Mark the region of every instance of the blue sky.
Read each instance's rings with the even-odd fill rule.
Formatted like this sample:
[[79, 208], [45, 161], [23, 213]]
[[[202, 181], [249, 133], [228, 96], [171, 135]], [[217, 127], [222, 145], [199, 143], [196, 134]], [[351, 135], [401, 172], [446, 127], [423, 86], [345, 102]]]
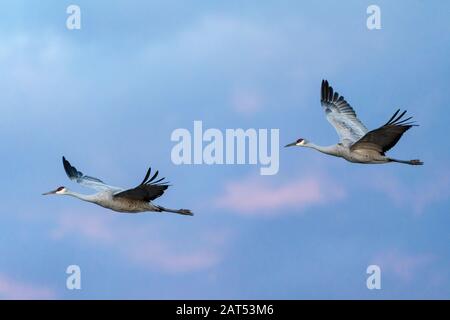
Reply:
[[[304, 1], [227, 1], [222, 3], [199, 1], [41, 1], [39, 5], [30, 1], [2, 1], [0, 5], [0, 132], [2, 176], [0, 222], [0, 298], [137, 298], [141, 299], [198, 298], [338, 299], [355, 298], [450, 298], [449, 206], [450, 184], [448, 132], [448, 104], [450, 5], [443, 1], [345, 1]], [[281, 146], [301, 137], [326, 146], [337, 142], [337, 135], [325, 119], [319, 103], [320, 81], [325, 78], [349, 101], [367, 127], [374, 128], [386, 122], [397, 108], [406, 108], [421, 126], [409, 130], [390, 154], [401, 159], [421, 158], [426, 164], [422, 167], [396, 165], [362, 166], [303, 149], [280, 149], [280, 171], [274, 176], [259, 176], [259, 165], [175, 166], [171, 161], [171, 133], [176, 128], [193, 128], [193, 121], [202, 120], [205, 128], [279, 128]], [[68, 197], [41, 197], [41, 193], [61, 185], [86, 193], [90, 192], [67, 180], [60, 161], [63, 154], [79, 169], [115, 185], [132, 187], [140, 182], [148, 166], [156, 168], [174, 184], [156, 203], [167, 207], [188, 207], [197, 214], [193, 217], [154, 214], [122, 215]], [[65, 268], [72, 263], [82, 267], [82, 291], [67, 291]], [[81, 7], [82, 30], [66, 30], [66, 7], [74, 2]], [[382, 267], [382, 290], [366, 289], [366, 267], [372, 263]], [[366, 7], [374, 3], [380, 6], [382, 30], [366, 29]]]

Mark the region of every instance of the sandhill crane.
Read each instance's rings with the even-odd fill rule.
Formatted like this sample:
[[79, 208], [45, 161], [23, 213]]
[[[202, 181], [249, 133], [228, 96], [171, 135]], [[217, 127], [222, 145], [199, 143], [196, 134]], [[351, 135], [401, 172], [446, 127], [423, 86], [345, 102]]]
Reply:
[[169, 186], [164, 180], [165, 178], [155, 180], [158, 175], [158, 170], [150, 179], [151, 168], [148, 169], [144, 179], [137, 187], [126, 190], [122, 188], [108, 185], [96, 178], [85, 175], [74, 167], [63, 157], [63, 165], [66, 173], [69, 178], [84, 186], [97, 190], [97, 193], [90, 195], [79, 194], [68, 189], [62, 186], [53, 191], [42, 194], [49, 195], [51, 194], [72, 196], [81, 200], [93, 203], [118, 212], [134, 213], [150, 211], [155, 212], [171, 212], [186, 215], [193, 215], [192, 211], [185, 209], [175, 210], [156, 205], [151, 202], [162, 195]]
[[380, 164], [384, 163], [395, 162], [413, 165], [421, 165], [424, 163], [419, 160], [399, 160], [385, 156], [385, 152], [394, 147], [405, 131], [416, 125], [411, 122], [407, 122], [413, 118], [411, 117], [401, 120], [406, 112], [397, 110], [387, 123], [377, 129], [369, 131], [357, 117], [355, 112], [348, 102], [333, 89], [326, 80], [323, 80], [321, 87], [321, 104], [328, 120], [336, 130], [340, 138], [340, 142], [334, 145], [328, 146], [319, 146], [301, 138], [294, 142], [285, 146], [287, 147], [294, 146], [311, 148], [332, 156], [341, 157], [350, 162], [369, 164]]

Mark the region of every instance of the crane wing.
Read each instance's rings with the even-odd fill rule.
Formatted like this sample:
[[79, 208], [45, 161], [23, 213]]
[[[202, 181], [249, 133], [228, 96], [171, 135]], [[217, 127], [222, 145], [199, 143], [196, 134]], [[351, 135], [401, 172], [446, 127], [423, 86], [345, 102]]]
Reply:
[[413, 126], [418, 126], [411, 122], [407, 122], [413, 118], [411, 117], [402, 120], [402, 117], [406, 114], [406, 110], [399, 115], [400, 110], [397, 110], [394, 114], [389, 121], [379, 128], [371, 131], [367, 133], [359, 140], [352, 145], [350, 149], [353, 151], [360, 149], [365, 149], [374, 150], [382, 154], [391, 149], [399, 140], [403, 134], [405, 132]]
[[111, 190], [115, 191], [124, 190], [121, 188], [115, 187], [105, 184], [104, 182], [97, 178], [85, 175], [79, 171], [73, 166], [63, 157], [62, 159], [64, 168], [67, 175], [71, 180], [75, 181], [80, 184], [93, 189], [100, 191], [106, 191]]
[[340, 138], [340, 142], [346, 145], [350, 145], [358, 140], [368, 132], [367, 128], [364, 125], [358, 118], [354, 110], [346, 100], [336, 92], [333, 91], [333, 89], [329, 84], [327, 80], [322, 80], [321, 91], [321, 104], [326, 114], [327, 119], [335, 129]]
[[164, 191], [169, 187], [168, 182], [162, 181], [166, 178], [161, 178], [155, 181], [155, 180], [158, 175], [158, 171], [149, 179], [151, 172], [151, 168], [149, 168], [145, 177], [141, 184], [136, 187], [132, 189], [127, 190], [114, 194], [114, 197], [119, 197], [129, 199], [131, 200], [146, 201], [146, 202], [151, 201], [163, 195]]

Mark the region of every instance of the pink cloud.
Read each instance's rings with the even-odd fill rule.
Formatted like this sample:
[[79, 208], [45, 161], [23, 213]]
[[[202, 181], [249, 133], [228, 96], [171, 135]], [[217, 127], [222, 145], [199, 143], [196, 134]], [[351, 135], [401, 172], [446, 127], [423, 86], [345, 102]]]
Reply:
[[407, 184], [394, 177], [388, 176], [378, 177], [374, 179], [375, 183], [375, 188], [385, 193], [397, 206], [410, 207], [415, 214], [422, 214], [428, 206], [438, 202], [446, 200], [450, 198], [450, 173], [444, 170], [438, 174], [432, 177], [427, 181], [421, 181], [416, 184]]
[[225, 193], [215, 200], [215, 204], [222, 208], [227, 208], [243, 214], [259, 214], [274, 215], [282, 213], [281, 209], [288, 208], [297, 208], [301, 210], [311, 205], [322, 204], [340, 199], [345, 196], [344, 190], [340, 188], [332, 181], [328, 178], [324, 177], [309, 177], [295, 180], [280, 186], [276, 186], [265, 181], [263, 177], [246, 179], [242, 181], [230, 182], [225, 185]]
[[420, 275], [420, 270], [424, 267], [428, 265], [433, 259], [433, 257], [429, 255], [421, 254], [414, 255], [402, 253], [397, 250], [391, 250], [384, 252], [380, 253], [373, 259], [373, 263], [379, 265], [382, 273], [385, 272], [390, 273], [396, 276], [405, 282], [409, 282], [413, 279], [415, 275]]
[[26, 300], [37, 299], [55, 299], [55, 293], [50, 289], [45, 287], [27, 283], [22, 282], [14, 280], [4, 275], [0, 274], [0, 299], [22, 299]]
[[196, 242], [202, 244], [195, 249], [187, 249], [186, 245], [180, 246], [179, 244], [173, 245], [156, 240], [146, 241], [134, 244], [126, 254], [132, 259], [142, 265], [154, 268], [155, 267], [162, 269], [168, 272], [177, 273], [181, 273], [209, 269], [220, 263], [225, 248], [230, 238], [230, 232], [222, 230], [216, 230], [212, 231], [208, 231], [198, 238]]
[[255, 113], [261, 110], [263, 102], [262, 96], [258, 93], [252, 90], [244, 90], [240, 89], [233, 92], [231, 99], [232, 106], [235, 111], [241, 114], [250, 115]]
[[173, 273], [181, 273], [194, 271], [211, 268], [219, 262], [220, 256], [214, 251], [208, 248], [185, 252], [172, 248], [163, 243], [145, 242], [133, 247], [128, 251], [127, 256], [142, 265], [152, 268], [158, 268]]
[[65, 237], [76, 237], [104, 247], [114, 249], [130, 261], [139, 266], [171, 273], [182, 273], [208, 269], [213, 267], [220, 262], [222, 249], [225, 244], [221, 241], [198, 241], [193, 248], [187, 245], [181, 246], [170, 241], [166, 241], [155, 228], [144, 226], [137, 227], [124, 224], [122, 219], [118, 224], [115, 216], [92, 216], [67, 214], [60, 217], [57, 227], [50, 234], [53, 239], [59, 240]]
[[97, 216], [91, 216], [72, 214], [66, 214], [61, 216], [58, 222], [58, 227], [51, 232], [52, 238], [57, 239], [61, 239], [65, 235], [71, 233], [78, 233], [86, 237], [91, 239], [95, 239], [96, 241], [109, 242], [113, 241], [113, 235], [104, 218], [100, 218]]

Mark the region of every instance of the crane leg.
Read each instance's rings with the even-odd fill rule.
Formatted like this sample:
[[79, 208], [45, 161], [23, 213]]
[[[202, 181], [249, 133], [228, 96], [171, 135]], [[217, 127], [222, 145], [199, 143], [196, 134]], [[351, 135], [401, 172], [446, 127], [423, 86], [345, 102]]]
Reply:
[[390, 158], [387, 159], [391, 162], [394, 162], [406, 164], [413, 165], [423, 165], [423, 162], [417, 159], [411, 160], [401, 160]]
[[193, 213], [188, 209], [171, 209], [160, 206], [157, 206], [160, 210], [164, 212], [168, 212], [175, 213], [183, 215], [188, 215], [193, 216]]

